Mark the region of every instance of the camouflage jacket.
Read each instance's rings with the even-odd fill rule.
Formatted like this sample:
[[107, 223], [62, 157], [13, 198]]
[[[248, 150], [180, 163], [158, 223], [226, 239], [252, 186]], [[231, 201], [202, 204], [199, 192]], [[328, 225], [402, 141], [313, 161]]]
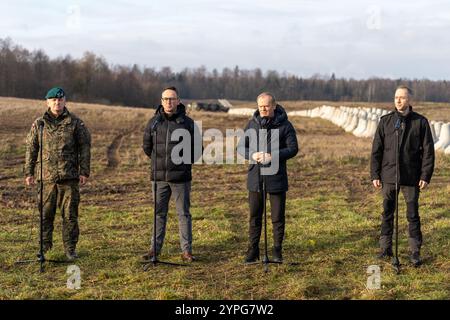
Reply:
[[[43, 180], [48, 181], [57, 182], [63, 180], [79, 179], [80, 174], [87, 177], [90, 175], [90, 156], [91, 138], [88, 130], [81, 119], [72, 114], [65, 108], [63, 113], [56, 119], [50, 115], [49, 110], [41, 117], [35, 120], [27, 137], [26, 146], [26, 159], [24, 171], [26, 176], [34, 176], [35, 168], [37, 168], [36, 176], [38, 180], [40, 176], [39, 151], [40, 146], [42, 143], [43, 175]], [[43, 121], [44, 125], [43, 132], [43, 144], [39, 138], [39, 123]]]

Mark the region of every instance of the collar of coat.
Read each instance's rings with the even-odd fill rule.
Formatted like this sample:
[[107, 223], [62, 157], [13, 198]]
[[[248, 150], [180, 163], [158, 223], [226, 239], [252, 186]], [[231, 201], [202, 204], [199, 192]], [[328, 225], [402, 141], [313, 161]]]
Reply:
[[178, 104], [176, 113], [169, 117], [164, 112], [163, 106], [159, 105], [155, 112], [155, 115], [160, 117], [161, 120], [162, 118], [162, 121], [174, 121], [177, 123], [182, 123], [185, 121], [186, 111], [186, 107], [181, 103], [179, 104]]
[[50, 108], [46, 111], [43, 117], [43, 119], [47, 122], [51, 124], [62, 124], [60, 123], [70, 124], [72, 120], [72, 119], [68, 110], [65, 106], [62, 114], [55, 118], [51, 113]]
[[394, 111], [395, 116], [396, 114], [396, 118], [399, 118], [403, 120], [404, 121], [409, 120], [412, 114], [413, 114], [413, 109], [411, 105], [410, 107], [409, 105], [407, 114], [405, 115], [401, 113], [396, 109]]
[[[277, 127], [281, 125], [284, 122], [288, 120], [288, 118], [287, 114], [284, 109], [281, 105], [277, 104], [274, 113], [274, 117], [270, 120], [269, 125], [270, 128]], [[252, 120], [256, 122], [260, 127], [262, 118], [260, 114], [259, 110], [256, 110], [253, 115]]]

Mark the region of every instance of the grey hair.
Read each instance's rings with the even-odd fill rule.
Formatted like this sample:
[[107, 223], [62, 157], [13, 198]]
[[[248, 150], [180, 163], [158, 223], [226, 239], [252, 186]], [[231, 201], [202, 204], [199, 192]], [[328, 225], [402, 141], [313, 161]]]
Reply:
[[262, 97], [266, 96], [270, 97], [270, 102], [272, 105], [276, 105], [276, 100], [274, 95], [268, 92], [263, 92], [257, 96], [256, 100], [258, 103], [258, 100]]

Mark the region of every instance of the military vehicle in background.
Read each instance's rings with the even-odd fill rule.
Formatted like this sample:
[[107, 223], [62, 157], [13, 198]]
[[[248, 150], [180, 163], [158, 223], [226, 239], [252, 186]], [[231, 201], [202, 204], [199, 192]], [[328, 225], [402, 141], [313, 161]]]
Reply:
[[220, 112], [228, 112], [228, 110], [233, 107], [232, 106], [230, 102], [229, 102], [225, 99], [219, 99], [217, 103], [213, 102], [205, 102], [195, 101], [191, 103], [188, 104], [188, 108], [190, 108], [197, 111], [201, 111]]

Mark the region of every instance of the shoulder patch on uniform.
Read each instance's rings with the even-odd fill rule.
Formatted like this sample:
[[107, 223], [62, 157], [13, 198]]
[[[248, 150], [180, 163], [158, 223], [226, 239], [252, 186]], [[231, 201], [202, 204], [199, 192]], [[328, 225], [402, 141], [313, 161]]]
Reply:
[[36, 124], [43, 119], [41, 118], [43, 117], [39, 117], [35, 119], [32, 124], [31, 129], [35, 129], [37, 126]]

